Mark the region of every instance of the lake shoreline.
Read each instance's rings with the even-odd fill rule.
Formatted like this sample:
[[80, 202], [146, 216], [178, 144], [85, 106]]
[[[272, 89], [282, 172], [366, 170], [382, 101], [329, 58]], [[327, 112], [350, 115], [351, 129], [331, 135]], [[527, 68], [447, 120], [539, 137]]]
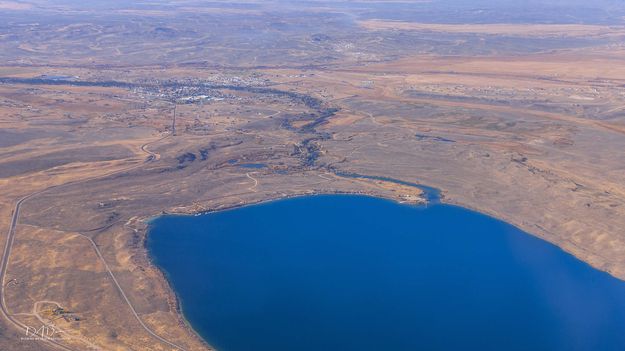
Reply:
[[[145, 255], [147, 256], [151, 266], [158, 271], [168, 290], [171, 298], [175, 301], [175, 309], [179, 319], [183, 322], [184, 326], [199, 339], [210, 349], [214, 349], [207, 340], [206, 340], [195, 330], [182, 311], [182, 301], [179, 295], [175, 291], [171, 280], [165, 270], [157, 264], [154, 257], [149, 251], [147, 247], [148, 236], [152, 228], [151, 222], [156, 219], [165, 216], [199, 216], [219, 212], [224, 212], [247, 207], [291, 199], [307, 197], [324, 196], [362, 196], [381, 199], [399, 204], [405, 204], [396, 197], [380, 192], [373, 191], [367, 192], [357, 192], [341, 191], [327, 192], [305, 191], [300, 193], [283, 196], [270, 197], [265, 197], [257, 201], [251, 201], [243, 203], [209, 209], [202, 211], [187, 211], [183, 212], [175, 211], [164, 211], [159, 215], [143, 219], [146, 224], [145, 234], [142, 247]], [[440, 195], [431, 205], [451, 206], [475, 212], [495, 220], [501, 221], [530, 236], [538, 239], [556, 247], [564, 253], [572, 256], [579, 261], [594, 269], [607, 274], [614, 278], [619, 279], [613, 275], [608, 271], [599, 269], [580, 257], [554, 242], [514, 224], [505, 221], [490, 213], [480, 210], [452, 201], [444, 196], [444, 191], [434, 188], [430, 188], [437, 190]], [[425, 194], [422, 194], [422, 201], [417, 203], [407, 204], [409, 206], [427, 207], [431, 203], [426, 200]]]
[[[364, 196], [382, 199], [402, 204], [399, 199], [381, 192], [347, 192], [336, 191], [334, 192], [304, 192], [297, 194], [275, 197], [269, 197], [256, 201], [249, 202], [202, 211], [174, 212], [164, 211], [157, 215], [139, 219], [139, 221], [145, 224], [143, 239], [141, 247], [141, 254], [146, 257], [150, 267], [160, 274], [158, 276], [167, 291], [167, 298], [174, 303], [174, 309], [178, 319], [185, 328], [210, 350], [216, 350], [209, 342], [200, 336], [187, 319], [182, 311], [182, 302], [179, 296], [175, 291], [166, 271], [157, 264], [153, 256], [149, 251], [147, 247], [148, 237], [154, 220], [163, 216], [199, 216], [211, 213], [229, 211], [251, 206], [264, 204], [276, 201], [312, 196], [338, 195], [353, 196]], [[426, 198], [422, 198], [422, 202], [414, 204], [406, 204], [413, 206], [427, 206]]]
[[[321, 196], [332, 196], [359, 197], [361, 196], [380, 199], [397, 204], [398, 202], [388, 197], [374, 196], [370, 194], [346, 193], [317, 193], [313, 194], [304, 194], [285, 197], [262, 200], [254, 203], [247, 203], [242, 205], [229, 207], [202, 213], [188, 214], [182, 214], [178, 213], [174, 214], [167, 214], [164, 216], [172, 216], [176, 217], [180, 216], [185, 217], [219, 212], [220, 213], [235, 209], [239, 209], [243, 207], [250, 207], [253, 205], [258, 205], [298, 198], [314, 197]], [[538, 240], [543, 244], [554, 247], [563, 253], [572, 257], [578, 262], [582, 262], [588, 269], [597, 270], [585, 262], [567, 252], [560, 247], [543, 239], [525, 231], [517, 227], [484, 213], [475, 211], [462, 206], [458, 206], [454, 204], [441, 202], [441, 206], [449, 206], [460, 209], [464, 211], [475, 212], [480, 215], [486, 217], [490, 220], [501, 222], [530, 237], [534, 240]], [[187, 327], [194, 331], [194, 334], [202, 338], [184, 315], [182, 306], [183, 302], [181, 297], [176, 293], [173, 287], [173, 282], [168, 277], [165, 268], [157, 263], [155, 257], [148, 251], [151, 262], [151, 264], [161, 271], [163, 277], [166, 281], [171, 294], [173, 294], [178, 302], [177, 312], [182, 320], [184, 320]], [[203, 339], [206, 344], [210, 345], [208, 340]], [[150, 225], [148, 232], [153, 228]], [[596, 270], [599, 272], [604, 273], [603, 271]], [[147, 251], [147, 245], [145, 245]]]

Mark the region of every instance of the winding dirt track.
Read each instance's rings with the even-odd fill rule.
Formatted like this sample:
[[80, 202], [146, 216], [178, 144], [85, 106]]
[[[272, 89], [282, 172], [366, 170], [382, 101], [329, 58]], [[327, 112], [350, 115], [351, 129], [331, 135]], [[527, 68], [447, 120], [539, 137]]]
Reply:
[[252, 179], [250, 180], [254, 181], [254, 185], [248, 188], [250, 191], [254, 192], [258, 191], [254, 188], [256, 188], [258, 184], [258, 180], [250, 175], [254, 173], [255, 172], [249, 172], [247, 173], [246, 174], [247, 178]]
[[[155, 161], [159, 159], [160, 155], [147, 149], [148, 145], [161, 141], [170, 136], [169, 135], [144, 144], [139, 149], [148, 155], [144, 162], [116, 171], [97, 176], [52, 186], [30, 194], [19, 199], [15, 204], [8, 232], [5, 246], [0, 263], [0, 313], [2, 317], [12, 324], [18, 329], [27, 330], [26, 326], [18, 320], [14, 318], [8, 309], [5, 298], [6, 275], [7, 271], [12, 247], [14, 242], [17, 225], [21, 208], [24, 202], [48, 191], [68, 186], [104, 178], [113, 175], [137, 169], [147, 163]], [[124, 298], [138, 322], [147, 332], [161, 342], [176, 349], [184, 351], [184, 348], [161, 337], [143, 323], [132, 304], [129, 300], [106, 263], [97, 246], [91, 239], [83, 235], [85, 237], [90, 240], [98, 255], [119, 291]], [[52, 339], [42, 339], [43, 342], [58, 349], [72, 351], [78, 351]]]

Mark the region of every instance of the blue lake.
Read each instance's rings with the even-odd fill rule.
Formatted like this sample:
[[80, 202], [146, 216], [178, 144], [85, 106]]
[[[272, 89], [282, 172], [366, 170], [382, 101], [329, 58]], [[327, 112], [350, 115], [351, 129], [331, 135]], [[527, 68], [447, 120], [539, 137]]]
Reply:
[[361, 196], [329, 195], [289, 199], [197, 216], [162, 216], [152, 222], [147, 244], [155, 263], [164, 270], [180, 299], [183, 313], [195, 330], [209, 343], [221, 351], [281, 351], [356, 350], [361, 351], [446, 350], [625, 350], [625, 283], [591, 267], [556, 247], [495, 219], [463, 208], [439, 204], [427, 207], [401, 205], [387, 200]]

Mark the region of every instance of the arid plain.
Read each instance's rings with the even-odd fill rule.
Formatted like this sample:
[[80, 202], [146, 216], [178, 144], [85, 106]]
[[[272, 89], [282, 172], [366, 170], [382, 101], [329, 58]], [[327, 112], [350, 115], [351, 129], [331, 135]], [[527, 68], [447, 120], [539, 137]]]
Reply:
[[[596, 12], [574, 6], [540, 8], [541, 20], [531, 23], [513, 5], [479, 13], [463, 7], [450, 9], [435, 2], [285, 2], [207, 3], [187, 1], [132, 5], [97, 3], [0, 1], [0, 220], [2, 245], [0, 350], [197, 350], [210, 349], [183, 320], [175, 297], [162, 273], [153, 266], [144, 246], [149, 219], [163, 213], [192, 214], [293, 196], [321, 193], [360, 193], [414, 203], [424, 201], [415, 183], [440, 188], [444, 200], [494, 216], [553, 243], [595, 267], [625, 280], [625, 9], [598, 3]], [[54, 326], [42, 335], [33, 335], [32, 327]]]

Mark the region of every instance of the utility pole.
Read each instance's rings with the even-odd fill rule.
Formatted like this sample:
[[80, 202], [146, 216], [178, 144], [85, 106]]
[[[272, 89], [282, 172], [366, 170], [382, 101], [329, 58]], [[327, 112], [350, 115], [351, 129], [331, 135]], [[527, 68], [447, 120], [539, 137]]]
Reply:
[[175, 136], [176, 134], [175, 124], [176, 122], [176, 108], [177, 104], [175, 103], [174, 102], [173, 116], [171, 130], [172, 128], [172, 136]]

